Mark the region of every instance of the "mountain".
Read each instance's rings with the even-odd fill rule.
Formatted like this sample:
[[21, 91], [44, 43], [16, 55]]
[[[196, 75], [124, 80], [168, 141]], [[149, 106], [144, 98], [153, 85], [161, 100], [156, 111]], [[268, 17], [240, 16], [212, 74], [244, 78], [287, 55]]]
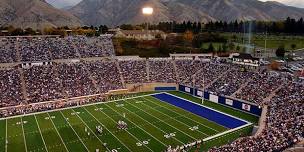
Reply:
[[[127, 23], [137, 24], [149, 21], [155, 23], [162, 21], [177, 21], [177, 22], [190, 20], [204, 22], [218, 20], [232, 21], [237, 20], [282, 20], [288, 17], [297, 18], [304, 17], [304, 9], [292, 7], [276, 2], [268, 1], [270, 2], [263, 2], [256, 0], [82, 0], [80, 3], [68, 10], [70, 12], [83, 21], [86, 25], [96, 25], [105, 24], [111, 26], [115, 26]], [[141, 10], [143, 6], [150, 6], [154, 8], [154, 14], [150, 17], [146, 17], [142, 15]]]
[[[175, 3], [174, 1], [156, 0], [83, 0], [75, 6], [68, 11], [73, 14], [77, 17], [81, 19], [85, 24], [92, 25], [97, 25], [104, 24], [112, 26], [120, 25], [126, 23], [142, 23], [146, 21], [153, 22], [157, 23], [157, 22], [173, 20], [178, 21], [190, 20], [197, 21], [205, 21], [216, 20], [204, 12], [199, 10], [193, 9], [187, 5], [180, 3]], [[141, 10], [143, 6], [150, 6], [154, 8], [154, 12], [153, 16], [149, 17], [142, 16]]]
[[47, 27], [69, 26], [73, 27], [82, 25], [82, 21], [68, 12], [61, 10], [55, 8], [49, 4], [44, 0], [0, 0], [0, 26], [7, 25], [12, 25], [16, 27], [20, 27], [25, 28], [30, 27], [36, 29], [41, 29]]

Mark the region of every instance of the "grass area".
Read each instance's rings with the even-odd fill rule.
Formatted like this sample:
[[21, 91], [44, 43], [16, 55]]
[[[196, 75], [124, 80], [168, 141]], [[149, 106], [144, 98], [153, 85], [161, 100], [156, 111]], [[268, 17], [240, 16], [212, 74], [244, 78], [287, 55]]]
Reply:
[[[69, 109], [13, 118], [0, 120], [0, 151], [10, 152], [21, 151], [45, 151], [49, 152], [66, 151], [94, 151], [98, 149], [101, 151], [164, 151], [169, 144], [173, 147], [197, 140], [206, 138], [228, 130], [228, 129], [208, 120], [177, 107], [161, 101], [151, 96], [144, 96], [126, 100], [79, 107]], [[117, 123], [120, 119], [124, 121], [128, 124], [128, 130], [121, 130], [117, 129]], [[100, 135], [95, 128], [99, 125], [103, 127], [103, 131]], [[226, 140], [233, 140], [228, 135]], [[189, 96], [181, 95], [185, 97]]]
[[[304, 48], [304, 36], [300, 36], [284, 35], [268, 35], [267, 38], [267, 48], [272, 49], [277, 49], [280, 45], [284, 45], [287, 50], [292, 50], [291, 45], [295, 43], [296, 47], [295, 49], [299, 49]], [[258, 47], [264, 48], [265, 46], [265, 35], [261, 34], [252, 34], [251, 40], [254, 45]], [[233, 42], [242, 43], [243, 41], [242, 37], [244, 36], [243, 33], [222, 33], [227, 39], [231, 39]], [[248, 38], [246, 34], [245, 41], [248, 41]]]
[[[287, 50], [292, 50], [291, 46], [292, 44], [296, 44], [296, 49], [299, 49], [304, 48], [304, 39], [288, 39], [286, 40], [267, 40], [267, 48], [276, 49], [281, 45], [284, 45]], [[255, 39], [253, 42], [256, 46], [263, 47], [265, 46], [265, 41], [261, 39]]]
[[[230, 108], [226, 106], [208, 101], [204, 101], [204, 103], [203, 105], [217, 110], [237, 117], [250, 122], [256, 125], [258, 124], [259, 118], [260, 117], [254, 116], [254, 115]], [[171, 91], [173, 92], [168, 92], [170, 93], [177, 96], [181, 97], [188, 100], [193, 101], [197, 103], [202, 104], [201, 101], [202, 101], [201, 99], [185, 93], [177, 91]]]

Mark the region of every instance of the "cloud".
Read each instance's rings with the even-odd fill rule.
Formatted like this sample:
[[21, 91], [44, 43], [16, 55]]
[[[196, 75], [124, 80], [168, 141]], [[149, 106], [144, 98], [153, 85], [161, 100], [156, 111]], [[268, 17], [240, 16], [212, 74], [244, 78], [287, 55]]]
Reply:
[[47, 2], [55, 7], [59, 8], [63, 8], [69, 6], [73, 6], [80, 2], [82, 0], [46, 0]]

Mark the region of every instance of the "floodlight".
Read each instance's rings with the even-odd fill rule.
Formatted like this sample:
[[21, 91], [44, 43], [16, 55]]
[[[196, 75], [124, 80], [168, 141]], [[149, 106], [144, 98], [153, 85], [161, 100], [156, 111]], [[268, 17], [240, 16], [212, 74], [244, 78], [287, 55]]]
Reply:
[[145, 7], [142, 9], [142, 13], [145, 15], [152, 15], [153, 13], [153, 8], [151, 7]]

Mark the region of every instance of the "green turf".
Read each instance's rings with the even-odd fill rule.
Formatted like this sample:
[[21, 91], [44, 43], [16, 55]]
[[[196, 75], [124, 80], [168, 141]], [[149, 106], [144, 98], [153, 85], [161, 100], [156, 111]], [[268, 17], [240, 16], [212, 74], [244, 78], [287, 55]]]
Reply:
[[[228, 129], [215, 123], [184, 110], [159, 100], [151, 96], [139, 97], [131, 99], [73, 108], [69, 109], [43, 113], [21, 117], [11, 118], [4, 120], [0, 120], [0, 152], [45, 151], [49, 152], [66, 151], [94, 151], [98, 149], [101, 151], [132, 151], [136, 152], [155, 151], [164, 151], [169, 144], [173, 147], [208, 137], [228, 130]], [[121, 130], [117, 129], [117, 121], [124, 120], [128, 125], [128, 130]], [[103, 127], [103, 134], [97, 133], [95, 127], [99, 125]], [[7, 132], [8, 140], [7, 149], [5, 142]], [[172, 135], [168, 138], [165, 138], [165, 135]], [[6, 120], [8, 127], [6, 132]]]
[[5, 150], [6, 135], [6, 120], [1, 120], [0, 123], [0, 151], [2, 152], [3, 151], [4, 152]]
[[27, 116], [22, 118], [23, 122], [27, 122], [23, 124], [23, 127], [25, 134], [26, 132], [25, 137], [27, 145], [27, 150], [30, 151], [38, 150], [41, 151], [46, 151], [41, 135], [36, 122], [35, 117], [29, 116]]
[[17, 118], [8, 119], [7, 122], [7, 139], [8, 137], [7, 151], [13, 151], [11, 152], [20, 151], [26, 151], [26, 145], [24, 136], [23, 129], [20, 116]]
[[[203, 105], [217, 110], [237, 117], [248, 121], [256, 125], [257, 125], [259, 121], [259, 117], [248, 113], [243, 112], [239, 110], [236, 110], [232, 108], [230, 108], [226, 106], [208, 101], [204, 101]], [[193, 96], [182, 92], [176, 91], [171, 91], [173, 92], [169, 92], [169, 93], [183, 98], [188, 100], [193, 101], [197, 103], [202, 104], [202, 100], [200, 98], [194, 97]]]

